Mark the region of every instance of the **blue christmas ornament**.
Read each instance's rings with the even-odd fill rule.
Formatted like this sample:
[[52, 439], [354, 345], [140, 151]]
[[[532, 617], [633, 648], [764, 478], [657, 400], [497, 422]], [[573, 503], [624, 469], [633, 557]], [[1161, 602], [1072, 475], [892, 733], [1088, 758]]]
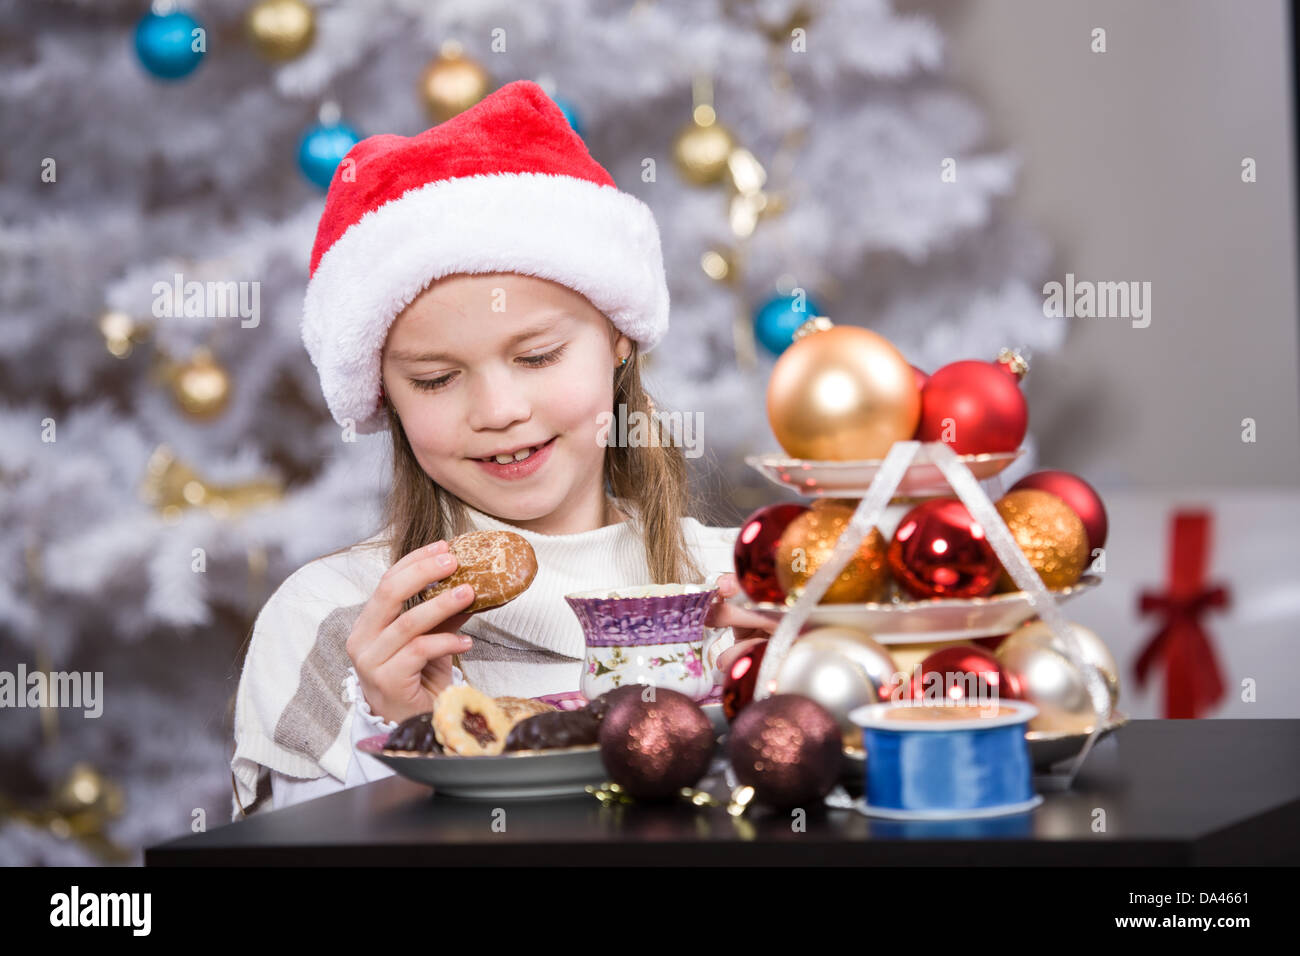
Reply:
[[305, 177], [322, 189], [327, 189], [337, 167], [351, 149], [361, 138], [355, 130], [343, 123], [327, 124], [318, 123], [306, 131], [301, 141], [297, 159], [299, 167]]
[[134, 36], [136, 53], [144, 67], [155, 77], [166, 80], [180, 79], [194, 71], [203, 59], [206, 41], [200, 25], [192, 16], [179, 10], [160, 15], [150, 11], [138, 21]]
[[583, 135], [583, 130], [578, 113], [575, 106], [569, 101], [565, 99], [557, 97], [552, 98], [563, 114], [571, 127], [580, 137]]
[[805, 295], [801, 304], [795, 295], [777, 295], [766, 302], [757, 312], [755, 318], [755, 335], [759, 342], [772, 354], [779, 355], [792, 343], [794, 333], [802, 324], [815, 316], [822, 314], [818, 305], [809, 297]]

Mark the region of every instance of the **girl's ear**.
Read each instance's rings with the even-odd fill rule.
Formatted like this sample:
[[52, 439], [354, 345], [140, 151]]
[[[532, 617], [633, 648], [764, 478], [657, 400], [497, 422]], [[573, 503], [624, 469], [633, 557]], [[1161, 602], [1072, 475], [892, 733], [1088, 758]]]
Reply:
[[620, 332], [614, 342], [615, 365], [625, 364], [625, 360], [631, 355], [634, 345], [630, 338]]

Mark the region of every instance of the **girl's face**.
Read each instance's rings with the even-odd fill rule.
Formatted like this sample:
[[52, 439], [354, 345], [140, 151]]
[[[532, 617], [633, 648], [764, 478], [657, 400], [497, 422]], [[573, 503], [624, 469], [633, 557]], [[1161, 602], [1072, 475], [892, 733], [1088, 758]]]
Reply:
[[[415, 457], [432, 480], [478, 510], [525, 528], [551, 534], [588, 530], [604, 521], [604, 447], [597, 440], [602, 414], [612, 411], [614, 370], [633, 345], [623, 334], [615, 336], [608, 318], [577, 293], [549, 280], [510, 273], [448, 276], [435, 282], [400, 314], [391, 326], [382, 357], [383, 386], [399, 417]], [[497, 455], [510, 455], [510, 464], [502, 464]]]

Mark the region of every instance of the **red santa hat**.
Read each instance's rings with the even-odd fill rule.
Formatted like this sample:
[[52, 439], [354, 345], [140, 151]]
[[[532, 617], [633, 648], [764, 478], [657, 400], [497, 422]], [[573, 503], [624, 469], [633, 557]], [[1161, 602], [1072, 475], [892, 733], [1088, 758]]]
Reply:
[[415, 136], [377, 135], [358, 142], [333, 174], [313, 249], [302, 323], [303, 342], [319, 374], [328, 407], [340, 425], [351, 419], [357, 432], [372, 433], [386, 426], [380, 397], [382, 348], [394, 318], [436, 278], [457, 273], [511, 272], [549, 279], [580, 293], [644, 350], [652, 349], [668, 328], [669, 301], [658, 230], [651, 210], [638, 199], [619, 190], [610, 175], [591, 156], [558, 107], [535, 82], [519, 81], [506, 85], [456, 117]]

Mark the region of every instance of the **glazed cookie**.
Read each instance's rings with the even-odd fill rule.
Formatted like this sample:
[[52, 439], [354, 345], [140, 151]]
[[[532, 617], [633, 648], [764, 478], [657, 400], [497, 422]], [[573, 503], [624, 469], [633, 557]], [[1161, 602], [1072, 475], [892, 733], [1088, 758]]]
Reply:
[[522, 720], [535, 715], [559, 710], [555, 706], [535, 699], [504, 696], [495, 698], [496, 703], [506, 714], [511, 721], [512, 726]]
[[535, 552], [526, 539], [516, 533], [504, 531], [479, 531], [461, 535], [448, 542], [450, 549], [457, 557], [458, 568], [448, 577], [424, 589], [420, 596], [425, 601], [445, 591], [467, 583], [474, 588], [475, 599], [463, 613], [472, 613], [505, 605], [529, 587], [538, 569]]
[[432, 722], [437, 741], [450, 752], [463, 756], [496, 755], [503, 751], [506, 739], [513, 722], [491, 697], [468, 685], [455, 685], [439, 693], [433, 712]]

